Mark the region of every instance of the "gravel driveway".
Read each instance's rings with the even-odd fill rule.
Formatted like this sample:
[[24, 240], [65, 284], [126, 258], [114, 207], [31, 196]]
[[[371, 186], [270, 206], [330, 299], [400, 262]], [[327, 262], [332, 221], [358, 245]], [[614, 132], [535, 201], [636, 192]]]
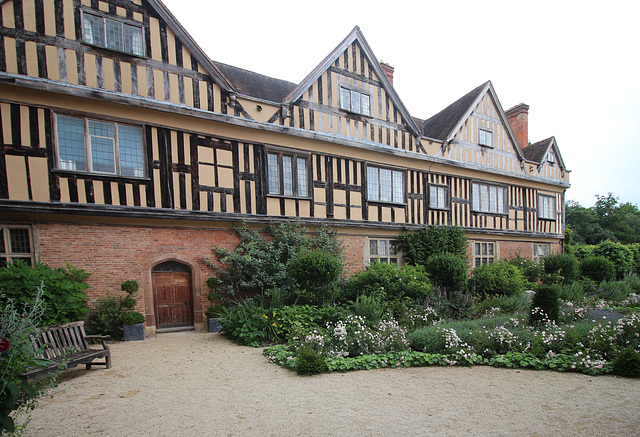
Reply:
[[445, 436], [640, 436], [640, 380], [612, 377], [476, 367], [436, 367], [374, 370], [303, 377], [266, 361], [259, 349], [237, 346], [219, 334], [181, 332], [160, 334], [143, 342], [126, 342], [112, 344], [113, 369], [108, 370], [98, 367], [88, 371], [81, 367], [65, 372], [52, 398], [43, 398], [31, 416], [27, 435], [42, 436], [350, 436], [440, 435]]

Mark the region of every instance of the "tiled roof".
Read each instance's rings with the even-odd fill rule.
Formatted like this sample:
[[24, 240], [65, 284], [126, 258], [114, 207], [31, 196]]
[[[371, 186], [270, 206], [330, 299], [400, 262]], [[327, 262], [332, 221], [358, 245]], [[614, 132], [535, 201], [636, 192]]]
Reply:
[[544, 140], [535, 143], [529, 146], [523, 148], [523, 154], [526, 160], [533, 162], [540, 163], [546, 158], [546, 154], [553, 139], [553, 136]]
[[284, 99], [297, 85], [287, 81], [273, 78], [219, 62], [213, 61], [214, 64], [237, 92], [241, 94], [277, 103], [281, 103]]
[[422, 125], [423, 129], [423, 134], [427, 137], [442, 140], [446, 140], [463, 117], [482, 92], [486, 87], [488, 83], [484, 83], [456, 101], [435, 115], [426, 120]]

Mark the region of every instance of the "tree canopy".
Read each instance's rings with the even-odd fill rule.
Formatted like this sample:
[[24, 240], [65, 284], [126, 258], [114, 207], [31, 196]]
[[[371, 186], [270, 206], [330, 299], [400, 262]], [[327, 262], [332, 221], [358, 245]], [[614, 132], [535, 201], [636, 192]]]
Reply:
[[566, 218], [567, 226], [572, 230], [572, 239], [574, 244], [584, 244], [595, 245], [602, 241], [609, 240], [625, 244], [640, 243], [640, 211], [637, 206], [628, 202], [620, 203], [619, 198], [610, 193], [605, 196], [596, 195], [597, 200], [594, 206], [590, 208], [582, 207], [578, 202], [568, 201], [566, 207]]

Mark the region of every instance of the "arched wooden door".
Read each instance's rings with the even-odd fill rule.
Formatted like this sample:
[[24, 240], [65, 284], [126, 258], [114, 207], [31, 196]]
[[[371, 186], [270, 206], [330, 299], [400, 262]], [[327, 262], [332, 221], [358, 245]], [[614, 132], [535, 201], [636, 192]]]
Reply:
[[157, 329], [178, 327], [193, 326], [193, 304], [191, 278], [191, 271], [188, 266], [176, 261], [170, 261], [156, 265], [152, 270], [152, 275], [156, 324]]

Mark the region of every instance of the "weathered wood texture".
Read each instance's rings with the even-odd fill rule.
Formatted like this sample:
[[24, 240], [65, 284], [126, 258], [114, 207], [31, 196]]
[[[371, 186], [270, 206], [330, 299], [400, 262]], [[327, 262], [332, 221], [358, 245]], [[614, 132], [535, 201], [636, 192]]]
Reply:
[[[283, 125], [348, 137], [381, 144], [399, 149], [417, 152], [423, 151], [419, 146], [419, 139], [409, 131], [398, 110], [391, 101], [357, 41], [355, 41], [337, 60], [302, 96], [286, 113], [287, 117], [280, 117], [277, 122]], [[340, 93], [341, 85], [363, 92], [370, 97], [370, 115], [363, 115], [342, 110], [340, 104]]]
[[[28, 377], [38, 377], [57, 370], [62, 362], [64, 370], [84, 363], [88, 370], [93, 365], [104, 365], [107, 369], [111, 368], [111, 357], [109, 347], [104, 340], [109, 337], [101, 336], [90, 336], [85, 334], [83, 321], [69, 323], [42, 328], [31, 336], [31, 342], [39, 357], [50, 360], [51, 364], [44, 368], [34, 368], [29, 370], [24, 374]], [[100, 339], [101, 349], [92, 349], [89, 340]], [[103, 361], [94, 362], [98, 359], [103, 359]]]
[[[25, 0], [20, 2], [8, 1], [1, 4], [0, 49], [0, 71], [51, 80], [72, 85], [84, 86], [100, 90], [153, 99], [173, 104], [222, 113], [226, 113], [227, 101], [220, 88], [206, 70], [160, 17], [154, 15], [138, 1], [117, 0], [109, 2], [100, 1], [96, 2], [73, 0]], [[111, 15], [120, 20], [142, 27], [145, 50], [144, 56], [137, 56], [84, 43], [81, 26], [83, 11]], [[241, 109], [239, 117], [247, 114]]]

